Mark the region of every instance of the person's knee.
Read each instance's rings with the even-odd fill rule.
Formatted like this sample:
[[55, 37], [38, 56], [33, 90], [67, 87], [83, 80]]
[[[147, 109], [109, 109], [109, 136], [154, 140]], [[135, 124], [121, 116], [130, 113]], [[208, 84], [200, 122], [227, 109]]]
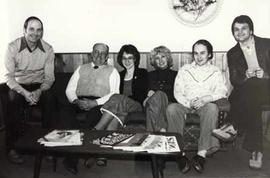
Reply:
[[212, 103], [208, 103], [204, 106], [205, 108], [205, 110], [209, 112], [210, 113], [211, 113], [215, 114], [219, 112], [218, 106], [216, 104]]
[[184, 112], [179, 105], [180, 104], [174, 103], [173, 103], [169, 105], [168, 106], [166, 110], [166, 113], [170, 115], [172, 115], [176, 113], [184, 113]]

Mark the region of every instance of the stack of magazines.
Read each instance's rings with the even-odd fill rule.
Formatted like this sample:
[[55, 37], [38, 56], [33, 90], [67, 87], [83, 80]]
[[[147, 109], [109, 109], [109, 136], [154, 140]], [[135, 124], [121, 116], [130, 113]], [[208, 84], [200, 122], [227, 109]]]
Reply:
[[113, 133], [97, 139], [92, 142], [95, 144], [97, 144], [103, 147], [110, 147], [114, 149], [117, 149], [127, 151], [139, 152], [160, 153], [180, 152], [180, 149], [177, 140], [175, 136], [153, 135], [152, 134], [142, 133], [130, 134], [113, 132]]
[[79, 131], [80, 130], [54, 130], [52, 131], [43, 137], [39, 139], [38, 140], [39, 143], [44, 145], [45, 146], [49, 147], [62, 146], [69, 146], [82, 145], [82, 141], [81, 134]]

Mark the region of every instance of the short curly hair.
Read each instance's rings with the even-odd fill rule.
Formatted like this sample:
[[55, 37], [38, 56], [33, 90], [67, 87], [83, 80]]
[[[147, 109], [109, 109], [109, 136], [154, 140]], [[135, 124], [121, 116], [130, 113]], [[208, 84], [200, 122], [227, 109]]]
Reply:
[[168, 67], [166, 68], [171, 68], [173, 65], [173, 59], [171, 53], [171, 51], [165, 46], [157, 46], [159, 47], [155, 47], [150, 53], [150, 63], [154, 68], [158, 68], [155, 62], [155, 59], [156, 55], [161, 54], [165, 56], [167, 60], [167, 65]]
[[125, 44], [127, 45], [123, 45], [118, 53], [117, 58], [117, 60], [118, 64], [125, 68], [122, 62], [122, 58], [125, 51], [128, 54], [132, 54], [134, 56], [135, 60], [134, 62], [135, 68], [139, 68], [138, 67], [140, 63], [140, 54], [136, 47], [134, 45], [130, 44]]

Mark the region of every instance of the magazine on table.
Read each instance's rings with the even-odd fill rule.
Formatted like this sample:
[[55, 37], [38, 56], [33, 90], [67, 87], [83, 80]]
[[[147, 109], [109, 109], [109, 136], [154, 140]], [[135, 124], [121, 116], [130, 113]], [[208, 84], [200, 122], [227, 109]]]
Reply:
[[[180, 149], [177, 140], [175, 136], [174, 136], [154, 135], [148, 135], [140, 145], [139, 144], [130, 146], [124, 144], [128, 142], [133, 138], [128, 139], [123, 142], [125, 143], [123, 144], [119, 143], [118, 145], [113, 146], [114, 149], [120, 149], [126, 151], [140, 152], [145, 151], [151, 153], [165, 153], [176, 152], [180, 152]], [[125, 146], [118, 146], [120, 145], [124, 145]]]
[[54, 130], [47, 134], [43, 137], [37, 140], [40, 144], [44, 144], [46, 146], [67, 146], [78, 145], [82, 145], [81, 134], [79, 131], [80, 130]]
[[95, 144], [103, 146], [113, 146], [117, 144], [126, 140], [135, 135], [134, 133], [125, 133], [113, 132], [107, 135], [97, 139], [93, 141], [93, 144]]

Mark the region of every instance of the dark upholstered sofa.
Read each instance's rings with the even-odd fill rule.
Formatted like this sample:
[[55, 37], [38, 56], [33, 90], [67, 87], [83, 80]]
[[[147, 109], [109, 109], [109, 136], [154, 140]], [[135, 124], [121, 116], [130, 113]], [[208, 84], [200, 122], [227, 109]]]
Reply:
[[[53, 104], [56, 106], [54, 115], [55, 114], [56, 118], [58, 118], [60, 109], [60, 107], [62, 107], [70, 104], [65, 94], [65, 90], [72, 73], [56, 73], [55, 76], [55, 81], [51, 89], [53, 93], [55, 99]], [[37, 106], [32, 106], [25, 109], [22, 113], [22, 124], [29, 124], [27, 123], [41, 125], [41, 111], [39, 107]], [[7, 120], [7, 103], [8, 87], [5, 83], [1, 83], [3, 84], [0, 84], [0, 91], [1, 111], [5, 121], [6, 118]], [[57, 120], [53, 123], [56, 127], [57, 125]]]
[[[55, 101], [54, 99], [55, 109], [55, 115], [54, 126], [57, 127], [60, 121], [59, 118], [65, 117], [65, 112], [60, 108], [62, 108], [70, 104], [66, 96], [65, 91], [67, 85], [69, 80], [72, 75], [72, 73], [57, 72], [55, 75], [55, 81], [52, 87], [52, 91], [54, 95]], [[200, 133], [199, 122], [198, 116], [194, 115], [190, 115], [187, 118], [184, 135], [185, 145], [185, 150], [197, 150], [197, 141]], [[39, 107], [35, 106], [30, 108], [30, 110], [25, 111], [22, 116], [22, 123], [23, 131], [30, 125], [41, 125], [41, 112]], [[146, 118], [144, 113], [140, 112], [141, 113], [131, 113], [128, 117], [126, 121], [126, 130], [145, 130], [146, 122]], [[7, 108], [6, 110], [7, 102], [7, 94], [8, 88], [6, 84], [0, 84], [0, 96], [2, 107], [3, 114], [4, 118], [7, 118]], [[228, 100], [222, 100], [219, 104], [220, 109], [219, 118], [219, 126], [224, 120], [227, 112], [230, 106]], [[81, 123], [85, 119], [83, 115], [78, 115], [77, 118]]]

